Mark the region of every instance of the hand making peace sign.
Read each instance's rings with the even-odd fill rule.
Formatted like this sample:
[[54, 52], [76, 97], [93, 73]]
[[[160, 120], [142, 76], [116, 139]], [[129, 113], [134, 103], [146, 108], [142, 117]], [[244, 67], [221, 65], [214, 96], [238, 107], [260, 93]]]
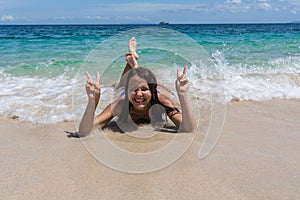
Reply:
[[181, 75], [180, 71], [182, 70], [178, 69], [177, 72], [177, 77], [176, 81], [175, 85], [176, 83], [176, 88], [178, 95], [183, 95], [187, 93], [190, 85], [190, 82], [188, 78], [187, 77], [187, 66], [185, 66], [183, 70], [183, 72]]
[[86, 92], [88, 96], [89, 100], [95, 100], [100, 98], [101, 91], [100, 84], [100, 75], [98, 71], [96, 74], [96, 79], [94, 82], [93, 79], [92, 80], [91, 75], [86, 71], [85, 73], [87, 77], [86, 83], [85, 88], [86, 86]]

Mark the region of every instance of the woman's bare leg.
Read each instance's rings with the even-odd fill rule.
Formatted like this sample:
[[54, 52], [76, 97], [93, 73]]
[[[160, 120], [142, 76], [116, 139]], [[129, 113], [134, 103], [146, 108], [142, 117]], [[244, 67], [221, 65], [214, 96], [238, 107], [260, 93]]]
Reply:
[[136, 40], [133, 36], [128, 42], [128, 51], [125, 56], [126, 56], [126, 61], [127, 63], [122, 73], [121, 79], [117, 87], [118, 88], [119, 88], [125, 85], [126, 75], [126, 74], [129, 70], [133, 68], [137, 68], [138, 67], [138, 63], [137, 60], [139, 57], [137, 53], [136, 52], [137, 45]]
[[128, 51], [132, 53], [136, 60], [138, 60], [139, 57], [137, 53], [136, 54], [137, 44], [135, 37], [132, 37], [128, 42]]

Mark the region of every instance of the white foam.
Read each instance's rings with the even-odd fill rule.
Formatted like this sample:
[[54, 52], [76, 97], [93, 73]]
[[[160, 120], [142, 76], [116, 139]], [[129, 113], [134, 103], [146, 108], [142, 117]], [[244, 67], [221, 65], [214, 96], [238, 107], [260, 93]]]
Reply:
[[0, 73], [0, 103], [1, 107], [0, 112], [1, 116], [10, 118], [16, 116], [22, 121], [28, 121], [42, 123], [54, 123], [73, 119], [72, 108], [71, 110], [72, 102], [72, 80], [63, 74], [57, 77], [51, 78], [29, 77], [18, 77], [7, 74], [2, 71]]
[[[201, 68], [193, 66], [190, 71], [193, 73], [191, 77], [195, 86], [199, 88], [200, 94], [198, 95], [209, 95], [209, 93], [214, 93], [223, 92], [225, 95], [226, 103], [233, 99], [261, 101], [277, 98], [285, 99], [300, 98], [300, 57], [293, 57], [289, 56], [284, 58], [278, 58], [268, 61], [266, 66], [240, 66], [242, 64], [230, 65], [225, 58], [222, 52], [217, 51], [212, 54], [216, 64], [216, 67], [213, 71], [204, 67]], [[217, 88], [223, 88], [223, 90], [214, 90]]]

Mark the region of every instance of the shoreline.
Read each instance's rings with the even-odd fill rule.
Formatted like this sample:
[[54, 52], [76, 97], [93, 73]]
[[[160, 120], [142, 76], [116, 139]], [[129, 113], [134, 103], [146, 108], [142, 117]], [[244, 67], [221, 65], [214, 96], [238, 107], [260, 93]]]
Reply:
[[[203, 135], [197, 135], [192, 144], [180, 158], [170, 165], [164, 168], [153, 172], [137, 174], [125, 173], [110, 168], [97, 160], [84, 146], [81, 139], [73, 137], [71, 133], [75, 132], [74, 122], [65, 122], [54, 124], [36, 124], [10, 119], [0, 118], [1, 139], [0, 146], [1, 165], [0, 169], [1, 183], [0, 191], [3, 199], [98, 199], [100, 195], [102, 199], [296, 199], [300, 197], [298, 187], [300, 183], [299, 157], [300, 129], [300, 99], [282, 100], [277, 99], [263, 102], [249, 101], [230, 102], [227, 107], [227, 113], [222, 133], [215, 147], [205, 159], [199, 159], [198, 154], [200, 145], [203, 140]], [[116, 144], [133, 151], [136, 147], [146, 150], [151, 147], [163, 145], [175, 134], [165, 133], [160, 133], [147, 143], [138, 143], [125, 134], [111, 133], [106, 134]]]
[[[254, 100], [241, 100], [238, 98], [234, 97], [227, 103], [221, 105], [224, 105], [225, 109], [226, 109], [233, 104], [251, 104], [255, 103], [260, 104], [266, 104], [268, 103], [275, 104], [273, 103], [280, 104], [281, 101], [282, 102], [300, 103], [300, 98], [295, 98], [285, 99], [279, 98], [264, 100], [258, 100], [260, 101]], [[23, 120], [19, 120], [21, 116], [15, 115], [11, 116], [13, 117], [6, 117], [0, 116], [0, 121], [5, 120], [3, 121], [7, 120], [7, 122], [11, 121], [12, 122], [23, 123], [27, 123], [33, 125], [49, 126], [54, 125], [61, 124], [59, 125], [65, 124], [69, 124], [69, 123], [74, 125], [74, 127], [80, 122], [80, 118], [72, 120], [66, 120], [58, 122], [52, 123], [46, 123], [27, 121]], [[207, 114], [207, 110], [212, 108], [206, 106], [204, 109], [199, 109], [204, 112]]]

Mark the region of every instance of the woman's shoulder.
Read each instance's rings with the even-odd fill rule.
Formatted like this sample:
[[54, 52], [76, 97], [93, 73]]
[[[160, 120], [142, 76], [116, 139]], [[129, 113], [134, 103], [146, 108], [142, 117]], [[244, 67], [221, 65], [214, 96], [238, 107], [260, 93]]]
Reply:
[[178, 106], [175, 101], [170, 98], [172, 97], [165, 95], [167, 94], [159, 93], [158, 96], [158, 98], [160, 102], [161, 103], [165, 106], [170, 107], [178, 107]]
[[123, 108], [125, 99], [125, 95], [122, 95], [120, 96], [115, 100], [111, 103], [112, 107], [112, 111], [114, 114], [115, 115], [119, 115], [121, 112]]

